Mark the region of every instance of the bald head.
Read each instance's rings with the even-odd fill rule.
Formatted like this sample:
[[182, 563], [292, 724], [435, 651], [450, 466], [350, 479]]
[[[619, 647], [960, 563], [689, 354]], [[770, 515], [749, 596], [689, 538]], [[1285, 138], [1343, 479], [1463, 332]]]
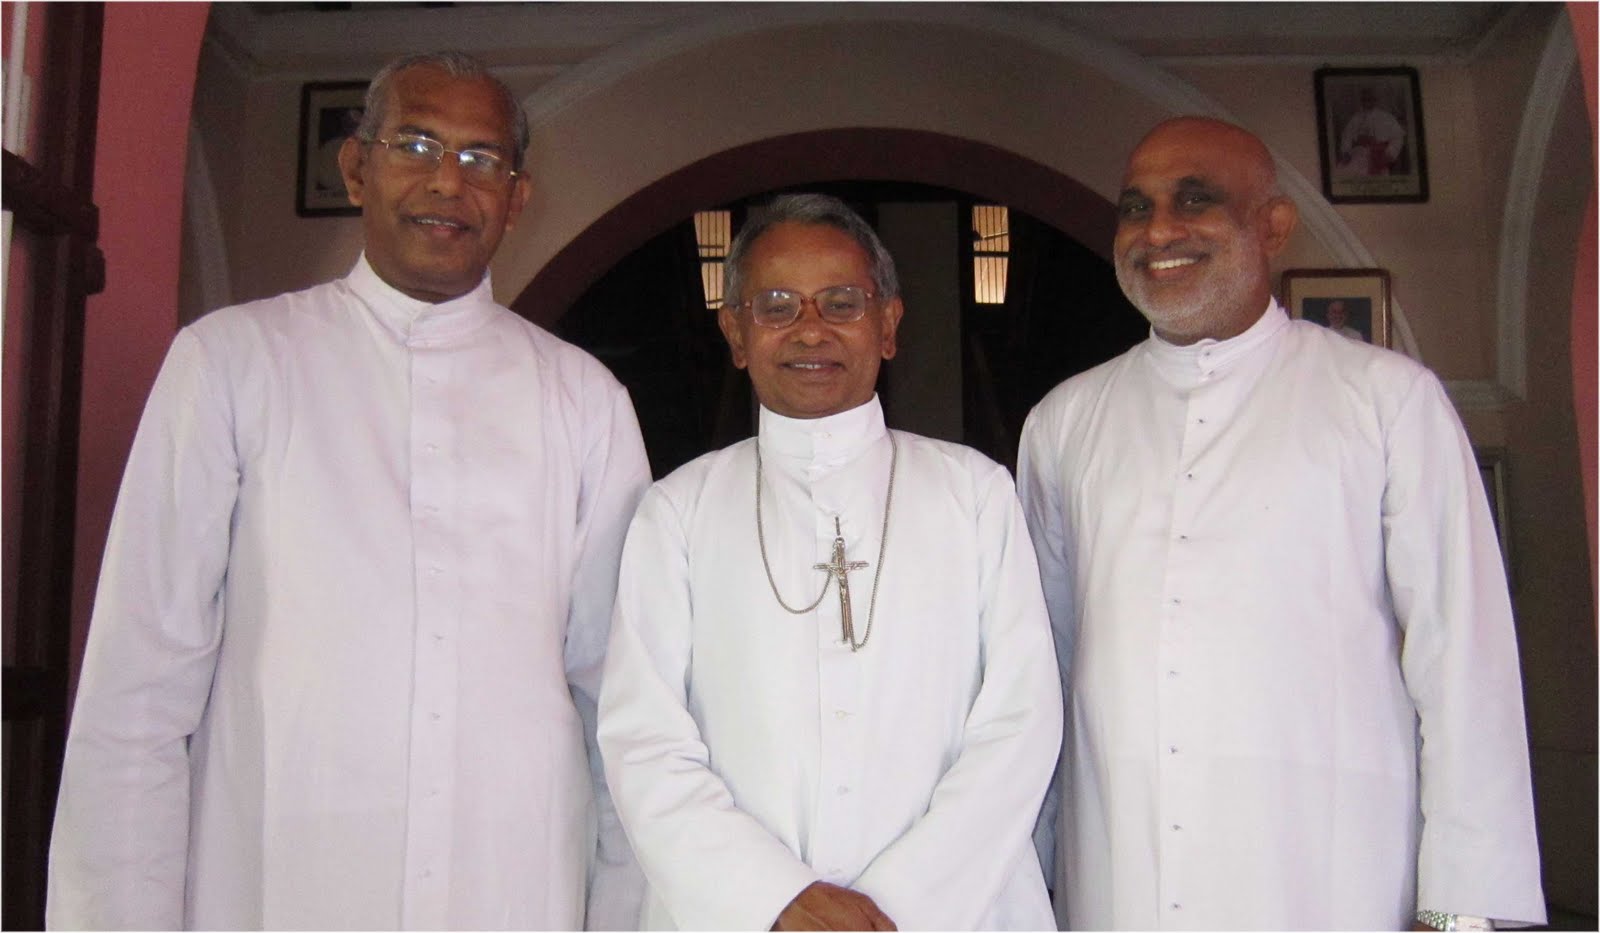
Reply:
[[1296, 221], [1295, 207], [1277, 190], [1275, 166], [1266, 145], [1248, 131], [1227, 122], [1203, 117], [1180, 117], [1160, 123], [1141, 140], [1128, 160], [1118, 207], [1119, 220], [1115, 250], [1118, 280], [1131, 301], [1149, 318], [1158, 336], [1183, 345], [1205, 338], [1225, 339], [1247, 330], [1267, 308], [1270, 297], [1269, 261], [1286, 243]]
[[1250, 185], [1249, 193], [1261, 199], [1278, 194], [1276, 168], [1270, 152], [1257, 136], [1236, 125], [1212, 117], [1184, 116], [1163, 121], [1150, 130], [1134, 149], [1126, 170], [1131, 172], [1142, 157], [1159, 156], [1175, 151], [1188, 151], [1198, 163], [1228, 167]]

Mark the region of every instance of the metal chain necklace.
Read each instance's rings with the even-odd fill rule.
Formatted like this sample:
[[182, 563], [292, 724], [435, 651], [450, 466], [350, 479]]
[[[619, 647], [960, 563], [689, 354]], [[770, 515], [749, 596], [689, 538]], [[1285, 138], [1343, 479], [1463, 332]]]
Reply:
[[789, 606], [780, 594], [771, 570], [764, 539], [761, 500], [763, 468], [759, 437], [755, 445], [755, 509], [759, 546], [765, 572], [774, 596], [781, 607], [791, 614], [805, 614], [817, 608], [833, 582], [838, 581], [841, 610], [841, 641], [850, 645], [853, 653], [865, 647], [871, 635], [877, 595], [885, 553], [897, 465], [898, 451], [893, 432], [888, 431], [891, 459], [878, 558], [869, 604], [869, 613], [866, 628], [860, 642], [855, 641], [848, 576], [848, 571], [866, 568], [866, 562], [858, 561], [850, 562], [845, 559], [845, 547], [839, 518], [835, 516], [836, 536], [833, 543], [831, 562], [814, 564], [813, 569], [825, 571], [828, 576], [816, 599], [808, 606], [797, 608]]

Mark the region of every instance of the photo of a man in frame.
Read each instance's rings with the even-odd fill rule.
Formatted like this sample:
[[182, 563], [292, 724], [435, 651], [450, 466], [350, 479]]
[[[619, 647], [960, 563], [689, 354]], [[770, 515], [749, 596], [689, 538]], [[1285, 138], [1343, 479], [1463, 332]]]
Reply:
[[1420, 83], [1414, 68], [1320, 68], [1314, 75], [1323, 192], [1332, 202], [1424, 202], [1429, 199]]
[[1382, 87], [1374, 84], [1361, 84], [1356, 94], [1357, 104], [1352, 113], [1347, 102], [1342, 108], [1336, 98], [1334, 108], [1337, 125], [1341, 126], [1336, 155], [1337, 171], [1344, 176], [1367, 177], [1410, 174], [1409, 134], [1403, 94], [1396, 100], [1383, 100]]
[[1303, 304], [1303, 319], [1328, 327], [1348, 338], [1372, 344], [1372, 304], [1370, 298], [1354, 297], [1333, 297], [1329, 298], [1306, 298]]
[[346, 190], [338, 162], [338, 154], [344, 140], [355, 132], [363, 115], [364, 107], [332, 107], [321, 110], [317, 115], [317, 143], [313, 158], [312, 191], [319, 201], [325, 198], [343, 199], [346, 195]]

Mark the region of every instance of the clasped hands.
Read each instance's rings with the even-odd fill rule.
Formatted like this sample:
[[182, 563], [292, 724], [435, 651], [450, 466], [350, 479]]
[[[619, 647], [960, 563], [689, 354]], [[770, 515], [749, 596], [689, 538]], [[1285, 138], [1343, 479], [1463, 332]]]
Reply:
[[847, 930], [878, 931], [893, 931], [897, 929], [893, 921], [878, 908], [871, 898], [859, 892], [818, 880], [807, 886], [782, 910], [772, 928], [776, 931]]

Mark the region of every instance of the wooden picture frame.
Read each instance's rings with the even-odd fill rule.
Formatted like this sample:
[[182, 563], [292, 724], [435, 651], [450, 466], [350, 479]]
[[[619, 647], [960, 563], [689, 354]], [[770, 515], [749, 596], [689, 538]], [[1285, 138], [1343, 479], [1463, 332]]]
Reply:
[[344, 139], [354, 132], [364, 110], [364, 99], [368, 82], [362, 81], [305, 83], [302, 87], [300, 118], [296, 203], [296, 213], [302, 217], [359, 215], [360, 209], [350, 204], [337, 163], [338, 150]]
[[1282, 303], [1291, 318], [1308, 320], [1343, 332], [1346, 336], [1386, 348], [1392, 345], [1389, 274], [1385, 269], [1367, 268], [1363, 269], [1289, 269], [1282, 274], [1280, 291]]
[[1314, 71], [1315, 101], [1323, 194], [1332, 203], [1426, 202], [1428, 198], [1426, 151], [1419, 76], [1411, 67], [1365, 68], [1324, 68]]

